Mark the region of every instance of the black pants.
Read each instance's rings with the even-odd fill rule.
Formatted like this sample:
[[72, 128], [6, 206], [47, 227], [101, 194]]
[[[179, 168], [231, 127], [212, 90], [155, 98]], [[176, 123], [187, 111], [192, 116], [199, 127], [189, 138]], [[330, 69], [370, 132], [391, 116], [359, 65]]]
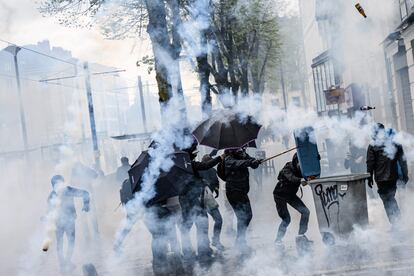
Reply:
[[300, 225], [299, 229], [298, 234], [301, 235], [305, 234], [307, 230], [310, 213], [309, 209], [305, 205], [301, 199], [297, 195], [287, 196], [282, 196], [274, 195], [274, 199], [276, 204], [276, 208], [279, 216], [282, 220], [279, 227], [276, 240], [282, 240], [285, 235], [287, 228], [291, 221], [291, 218], [288, 209], [287, 204], [291, 205], [295, 209], [301, 214]]
[[382, 201], [388, 218], [390, 223], [394, 225], [396, 223], [400, 216], [400, 210], [397, 202], [395, 198], [396, 190], [397, 188], [396, 181], [388, 181], [386, 182], [379, 182], [377, 183], [378, 189], [378, 193]]
[[247, 194], [243, 192], [231, 190], [227, 190], [226, 193], [227, 198], [234, 211], [237, 218], [237, 242], [246, 242], [246, 230], [249, 225], [252, 218], [252, 211], [249, 198]]
[[[60, 222], [57, 223], [56, 228], [56, 236], [57, 252], [60, 265], [62, 266], [70, 262], [71, 259], [73, 254], [75, 241], [75, 218], [69, 218], [64, 221]], [[67, 237], [67, 252], [66, 257], [64, 256], [63, 249], [63, 239], [65, 233]]]
[[153, 260], [153, 268], [154, 272], [160, 271], [164, 271], [166, 268], [168, 263], [167, 260], [168, 247], [169, 243], [169, 238], [168, 234], [170, 230], [172, 224], [169, 218], [170, 213], [168, 209], [160, 206], [155, 206], [148, 208], [145, 217], [144, 222], [150, 233], [152, 237], [152, 241], [151, 245]]
[[214, 222], [213, 236], [212, 240], [216, 242], [219, 242], [221, 233], [222, 225], [223, 222], [221, 214], [218, 207], [214, 209], [210, 210], [209, 209], [208, 214], [213, 218]]
[[210, 244], [208, 234], [208, 217], [207, 212], [202, 204], [200, 194], [191, 191], [183, 195], [179, 198], [182, 211], [182, 223], [180, 228], [181, 234], [182, 246], [184, 255], [192, 253], [192, 247], [190, 237], [190, 233], [191, 227], [195, 224], [197, 232], [197, 250], [199, 255], [207, 254], [211, 254], [212, 250], [210, 247]]

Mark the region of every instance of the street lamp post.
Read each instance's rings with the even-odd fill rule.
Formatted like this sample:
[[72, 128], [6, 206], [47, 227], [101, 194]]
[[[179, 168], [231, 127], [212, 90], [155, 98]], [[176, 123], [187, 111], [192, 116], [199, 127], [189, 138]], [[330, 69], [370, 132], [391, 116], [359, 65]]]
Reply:
[[18, 64], [17, 55], [21, 48], [15, 45], [11, 45], [7, 47], [4, 50], [12, 54], [14, 58], [14, 63], [16, 79], [17, 87], [18, 97], [20, 116], [21, 127], [23, 142], [24, 149], [25, 153], [27, 153], [28, 147], [28, 143], [27, 132], [25, 116], [24, 107], [22, 97], [21, 86], [19, 70]]

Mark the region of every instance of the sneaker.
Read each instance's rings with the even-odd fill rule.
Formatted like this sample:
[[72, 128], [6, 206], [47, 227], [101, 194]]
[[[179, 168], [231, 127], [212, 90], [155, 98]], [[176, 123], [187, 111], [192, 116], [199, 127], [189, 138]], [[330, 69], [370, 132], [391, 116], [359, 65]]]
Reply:
[[311, 245], [315, 242], [313, 241], [308, 239], [306, 235], [302, 234], [304, 235], [299, 235], [299, 237], [303, 237], [301, 238], [309, 244]]
[[196, 257], [196, 255], [193, 250], [183, 250], [183, 256], [182, 254], [183, 261], [191, 261], [195, 259]]
[[299, 255], [303, 255], [307, 253], [312, 251], [312, 249], [313, 241], [309, 240], [305, 235], [298, 235], [296, 238], [296, 245]]
[[213, 240], [212, 242], [212, 246], [214, 246], [217, 250], [222, 251], [225, 249], [225, 248], [221, 242], [219, 241], [221, 240]]
[[276, 247], [280, 248], [284, 248], [284, 245], [281, 239], [276, 239], [274, 243]]

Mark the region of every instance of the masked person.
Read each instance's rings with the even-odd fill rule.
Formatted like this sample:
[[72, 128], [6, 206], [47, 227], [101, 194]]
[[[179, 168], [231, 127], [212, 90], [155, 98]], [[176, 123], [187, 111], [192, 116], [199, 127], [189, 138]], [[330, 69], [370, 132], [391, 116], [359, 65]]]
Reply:
[[[219, 181], [217, 176], [217, 172], [214, 168], [210, 168], [210, 169], [198, 172], [200, 175], [207, 184], [205, 188], [204, 202], [208, 213], [214, 220], [214, 224], [212, 241], [212, 245], [219, 250], [225, 249], [220, 240], [221, 231], [223, 222], [221, 213], [220, 212], [218, 202], [214, 199], [219, 196]], [[209, 155], [204, 155], [201, 161], [206, 163], [211, 161], [213, 158]], [[214, 197], [213, 192], [217, 195]]]
[[248, 194], [250, 189], [249, 180], [249, 168], [257, 169], [262, 161], [249, 156], [244, 149], [240, 148], [238, 149], [229, 149], [225, 151], [224, 170], [226, 185], [226, 196], [237, 218], [237, 232], [236, 245], [241, 249], [247, 249], [246, 232], [252, 218], [252, 211]]
[[207, 211], [205, 207], [204, 200], [205, 183], [199, 173], [200, 171], [207, 170], [217, 165], [224, 157], [219, 156], [206, 162], [201, 162], [195, 161], [197, 154], [197, 144], [193, 143], [191, 147], [185, 150], [190, 156], [191, 164], [194, 174], [189, 180], [184, 190], [180, 195], [179, 200], [182, 211], [182, 219], [181, 232], [183, 252], [184, 258], [188, 259], [192, 257], [193, 253], [189, 233], [191, 228], [195, 223], [197, 231], [197, 249], [199, 260], [205, 260], [211, 258], [213, 252], [210, 246], [208, 234], [208, 220]]
[[279, 216], [282, 220], [279, 226], [275, 243], [278, 245], [282, 245], [282, 240], [286, 234], [287, 228], [291, 221], [291, 218], [287, 206], [288, 204], [298, 211], [301, 215], [298, 237], [302, 242], [310, 244], [313, 241], [308, 240], [305, 234], [307, 232], [310, 212], [301, 199], [297, 195], [300, 185], [306, 183], [302, 179], [302, 175], [298, 158], [295, 152], [291, 162], [287, 162], [283, 168], [279, 173], [278, 178], [278, 182], [273, 192], [274, 200], [276, 204], [276, 208]]
[[[62, 268], [67, 268], [71, 269], [75, 266], [71, 262], [71, 260], [73, 253], [75, 241], [75, 223], [77, 215], [74, 203], [74, 199], [80, 196], [83, 200], [83, 206], [82, 211], [89, 212], [89, 205], [90, 197], [87, 191], [79, 189], [69, 186], [65, 186], [64, 179], [61, 175], [56, 175], [52, 177], [51, 182], [53, 190], [48, 197], [48, 206], [49, 212], [56, 212], [56, 235], [57, 251], [59, 262]], [[66, 257], [64, 257], [63, 250], [63, 237], [65, 233], [68, 240]]]
[[401, 170], [401, 178], [404, 183], [408, 183], [408, 174], [407, 163], [404, 154], [403, 147], [393, 141], [391, 136], [386, 132], [383, 124], [379, 123], [374, 127], [373, 138], [367, 150], [367, 171], [370, 175], [368, 182], [368, 186], [372, 188], [374, 179], [378, 187], [378, 193], [382, 201], [388, 218], [391, 224], [395, 226], [400, 216], [400, 210], [395, 197], [397, 186], [397, 181], [399, 178], [399, 166]]

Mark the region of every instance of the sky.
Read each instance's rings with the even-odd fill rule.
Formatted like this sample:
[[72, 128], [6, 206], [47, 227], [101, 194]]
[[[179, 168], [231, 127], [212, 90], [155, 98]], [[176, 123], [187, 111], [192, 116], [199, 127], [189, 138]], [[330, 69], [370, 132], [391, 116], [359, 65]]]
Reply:
[[[135, 64], [138, 58], [151, 51], [147, 40], [129, 40], [117, 41], [104, 39], [98, 28], [86, 29], [78, 29], [65, 27], [59, 24], [55, 18], [45, 17], [38, 11], [39, 1], [27, 0], [0, 0], [0, 39], [9, 41], [18, 45], [33, 44], [43, 40], [48, 39], [52, 46], [62, 47], [71, 51], [73, 56], [85, 61], [95, 62], [128, 70], [127, 74], [134, 78], [139, 71]], [[0, 42], [0, 48], [5, 48], [7, 44]]]
[[[145, 74], [144, 68], [137, 68], [135, 64], [138, 59], [147, 54], [151, 54], [151, 48], [148, 39], [143, 38], [118, 41], [104, 39], [97, 27], [90, 29], [78, 29], [65, 27], [57, 23], [56, 18], [46, 17], [41, 14], [38, 10], [40, 1], [26, 0], [0, 0], [0, 38], [20, 45], [29, 44], [48, 39], [52, 46], [59, 46], [71, 51], [74, 56], [86, 61], [101, 63], [109, 66], [113, 66], [127, 70], [127, 74], [131, 77], [135, 77], [137, 73]], [[295, 10], [297, 0], [284, 0], [288, 5], [287, 10]], [[6, 44], [0, 42], [0, 48], [6, 47]]]

